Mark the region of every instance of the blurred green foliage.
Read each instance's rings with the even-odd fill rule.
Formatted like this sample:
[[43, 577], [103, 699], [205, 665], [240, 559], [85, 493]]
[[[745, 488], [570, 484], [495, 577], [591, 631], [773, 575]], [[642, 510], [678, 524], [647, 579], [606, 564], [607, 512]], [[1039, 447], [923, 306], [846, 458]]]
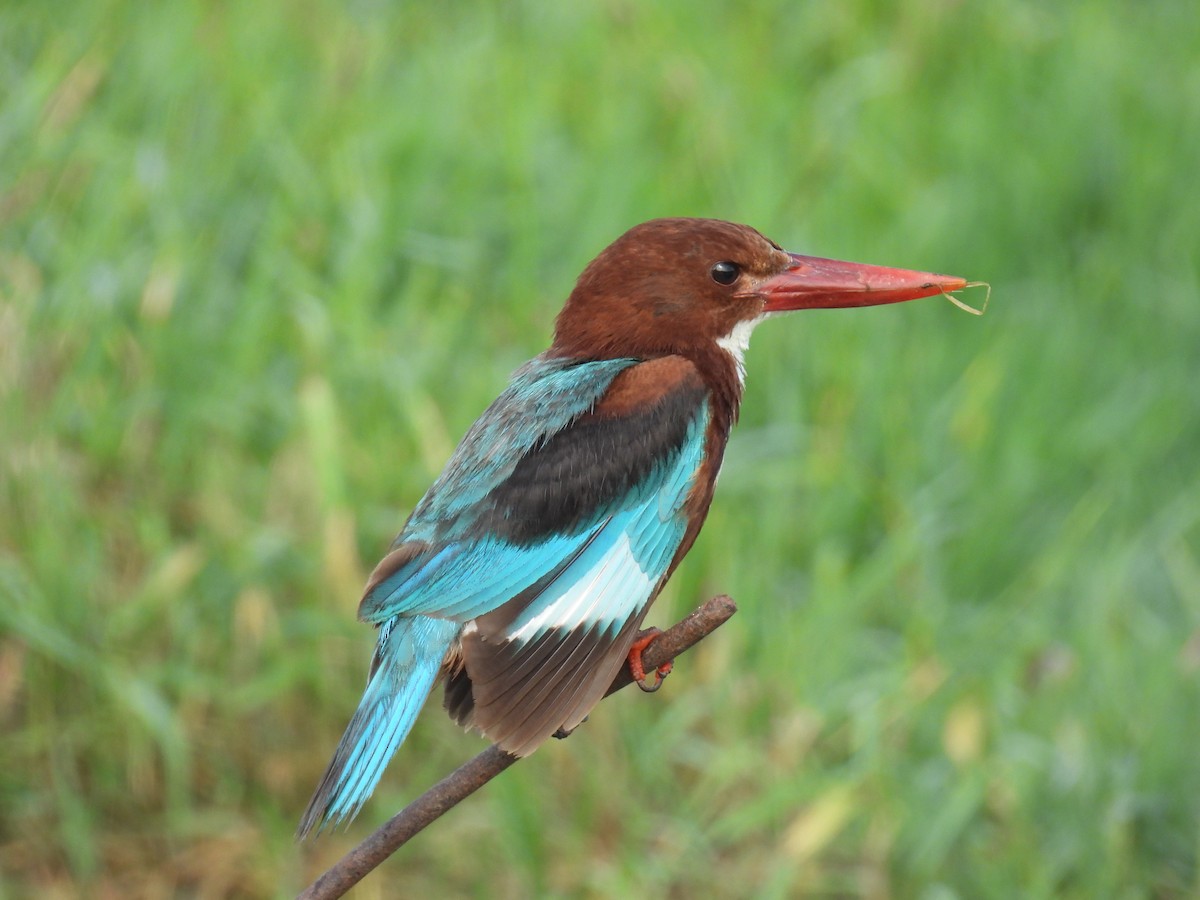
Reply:
[[539, 351], [576, 272], [625, 227], [655, 215], [709, 215], [750, 223], [795, 251], [982, 277], [995, 287], [982, 321], [935, 300], [893, 308], [795, 315], [756, 334], [744, 411], [706, 532], [651, 616], [664, 623], [718, 589], [735, 595], [743, 612], [682, 664], [662, 694], [607, 701], [575, 739], [544, 748], [435, 826], [365, 882], [358, 896], [1181, 897], [1200, 893], [1200, 202], [1200, 13], [1187, 2], [634, 3], [100, 2], [0, 6], [0, 896], [288, 896], [414, 794], [481, 747], [431, 706], [351, 831], [297, 847], [291, 831], [360, 693], [373, 635], [353, 620], [361, 581], [463, 432], [522, 360]]

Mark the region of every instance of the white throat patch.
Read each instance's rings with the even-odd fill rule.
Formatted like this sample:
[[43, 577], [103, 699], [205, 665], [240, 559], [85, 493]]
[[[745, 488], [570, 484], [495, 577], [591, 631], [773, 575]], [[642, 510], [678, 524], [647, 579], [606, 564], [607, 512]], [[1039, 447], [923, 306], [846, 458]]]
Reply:
[[744, 320], [737, 323], [728, 335], [718, 339], [716, 342], [734, 361], [740, 383], [744, 385], [745, 375], [744, 354], [748, 347], [752, 331], [758, 324], [766, 318], [765, 314], [752, 319]]

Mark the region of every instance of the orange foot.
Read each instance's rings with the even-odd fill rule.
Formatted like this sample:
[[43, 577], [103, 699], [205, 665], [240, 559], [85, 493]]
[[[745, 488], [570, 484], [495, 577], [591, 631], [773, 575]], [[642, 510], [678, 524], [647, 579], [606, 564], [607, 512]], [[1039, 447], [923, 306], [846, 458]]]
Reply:
[[663, 632], [657, 628], [649, 628], [642, 631], [632, 644], [628, 656], [628, 663], [631, 676], [640, 689], [646, 692], [653, 692], [658, 690], [667, 676], [673, 670], [673, 661], [668, 661], [659, 666], [656, 671], [657, 679], [652, 685], [647, 683], [642, 656], [643, 650]]

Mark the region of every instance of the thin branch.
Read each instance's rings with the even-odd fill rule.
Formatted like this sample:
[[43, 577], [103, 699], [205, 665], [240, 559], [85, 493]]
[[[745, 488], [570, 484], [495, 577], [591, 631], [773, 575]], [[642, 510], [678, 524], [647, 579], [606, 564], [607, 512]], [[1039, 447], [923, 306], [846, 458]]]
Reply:
[[[348, 853], [299, 895], [300, 900], [329, 900], [340, 897], [410, 839], [446, 812], [510, 766], [519, 759], [493, 745], [443, 779], [403, 809]], [[643, 661], [647, 672], [673, 659], [690, 648], [730, 618], [737, 611], [734, 601], [726, 595], [720, 595], [709, 600], [678, 623], [660, 634], [643, 652]], [[623, 667], [606, 695], [614, 693], [633, 682], [627, 667]]]

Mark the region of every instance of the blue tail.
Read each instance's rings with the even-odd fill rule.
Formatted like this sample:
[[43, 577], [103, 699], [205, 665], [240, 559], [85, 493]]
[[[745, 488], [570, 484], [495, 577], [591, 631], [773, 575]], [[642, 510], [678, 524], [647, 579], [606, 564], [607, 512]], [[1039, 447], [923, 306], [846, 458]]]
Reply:
[[409, 618], [395, 617], [385, 622], [381, 627], [366, 691], [337, 748], [334, 755], [299, 824], [297, 836], [302, 838], [315, 828], [318, 832], [325, 827], [353, 818], [371, 794], [393, 754], [408, 734], [434, 683], [446, 654], [461, 627], [460, 623], [421, 616]]

